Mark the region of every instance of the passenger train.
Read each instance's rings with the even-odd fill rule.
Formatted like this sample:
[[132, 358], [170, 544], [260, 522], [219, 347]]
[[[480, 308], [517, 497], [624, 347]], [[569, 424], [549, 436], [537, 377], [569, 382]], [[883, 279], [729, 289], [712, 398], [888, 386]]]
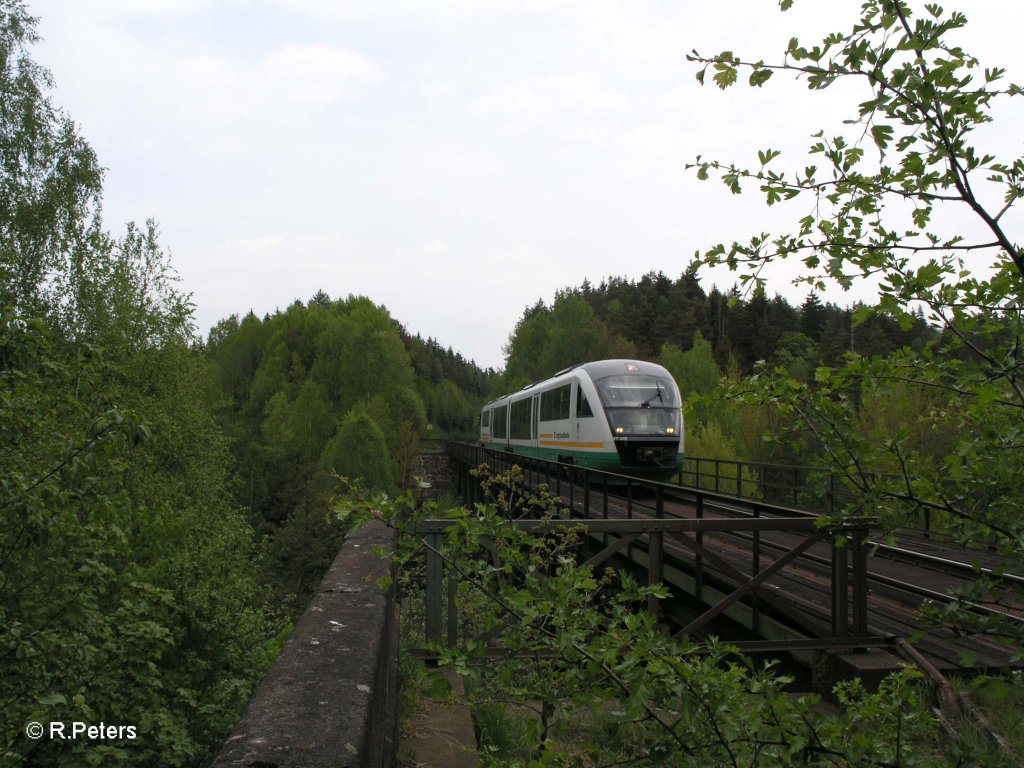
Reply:
[[573, 365], [549, 378], [529, 385], [518, 392], [493, 400], [483, 407], [480, 422], [480, 443], [486, 447], [601, 470], [654, 479], [668, 479], [677, 472], [683, 462], [683, 423], [680, 392], [670, 373], [661, 365], [635, 360], [604, 360]]

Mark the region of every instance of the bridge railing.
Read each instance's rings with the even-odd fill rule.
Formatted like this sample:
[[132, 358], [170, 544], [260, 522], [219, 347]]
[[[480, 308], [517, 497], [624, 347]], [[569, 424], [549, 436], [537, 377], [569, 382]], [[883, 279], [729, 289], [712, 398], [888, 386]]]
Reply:
[[[677, 519], [509, 520], [510, 525], [532, 534], [581, 529], [590, 534], [608, 536], [611, 542], [588, 560], [587, 564], [596, 568], [630, 545], [644, 547], [648, 583], [653, 585], [664, 581], [665, 536], [700, 554], [708, 570], [723, 573], [734, 580], [734, 588], [728, 595], [677, 631], [676, 637], [695, 636], [735, 603], [749, 596], [771, 603], [778, 602], [771, 590], [763, 590], [767, 581], [817, 543], [831, 543], [833, 561], [830, 615], [831, 632], [799, 645], [801, 649], [868, 646], [882, 644], [882, 639], [867, 634], [866, 549], [863, 545], [865, 530], [863, 526], [842, 526], [837, 530], [820, 529], [809, 518], [754, 519]], [[445, 540], [451, 527], [459, 525], [457, 520], [429, 520], [419, 524], [413, 533], [423, 540], [426, 559], [425, 615], [426, 619], [425, 638], [428, 643], [458, 644], [460, 635], [457, 599], [458, 589], [453, 564], [445, 561]], [[696, 542], [694, 534], [750, 532], [769, 532], [802, 533], [800, 541], [766, 565], [760, 562], [760, 555], [755, 552], [750, 574], [744, 573]], [[652, 597], [647, 610], [658, 613], [658, 600]], [[846, 537], [851, 546], [837, 545], [838, 536]], [[736, 643], [741, 646], [757, 647], [757, 643]], [[853, 571], [853, 579], [847, 576], [850, 564]], [[784, 650], [788, 645], [780, 642], [777, 647]], [[852, 564], [846, 555], [853, 552]]]
[[828, 514], [839, 504], [852, 500], [852, 494], [837, 481], [834, 472], [826, 468], [802, 465], [785, 465], [701, 457], [686, 455], [676, 479], [678, 484], [748, 499], [755, 499]]
[[[837, 480], [835, 473], [827, 468], [803, 465], [785, 465], [692, 456], [687, 455], [674, 479], [676, 484], [742, 499], [756, 500], [829, 515], [837, 506], [855, 500], [854, 493]], [[485, 456], [499, 453], [483, 449], [473, 444], [453, 442], [449, 444], [449, 451], [485, 450]]]
[[[757, 500], [805, 511], [830, 515], [859, 501], [860, 493], [831, 469], [817, 466], [780, 464], [701, 457], [687, 455], [674, 479], [678, 485], [747, 500]], [[955, 531], [959, 523], [954, 516], [924, 506], [891, 521], [894, 528], [910, 533], [917, 533], [927, 537]], [[886, 482], [898, 485], [905, 483], [905, 478], [881, 473], [866, 473], [863, 482]]]
[[[763, 463], [687, 457], [675, 478], [677, 485], [706, 497], [719, 496], [742, 508], [751, 510], [775, 508], [786, 512], [822, 514], [832, 512], [838, 500], [845, 501], [851, 496], [850, 492], [839, 487], [832, 472], [824, 468], [792, 465], [772, 465]], [[590, 485], [596, 488], [607, 483], [614, 485], [628, 496], [634, 490], [662, 488], [676, 493], [681, 490], [674, 485], [613, 473], [587, 469], [520, 454], [489, 449], [470, 443], [453, 442], [448, 444], [449, 455], [462, 463], [474, 466], [485, 462], [505, 470], [513, 464], [521, 465], [533, 481], [540, 479], [558, 492], [563, 483], [572, 494], [571, 477], [575, 477], [581, 485]]]
[[[707, 490], [746, 499], [755, 499], [828, 515], [860, 501], [860, 493], [831, 468], [803, 465], [786, 465], [700, 457], [687, 455], [675, 479], [679, 485]], [[927, 537], [955, 530], [960, 523], [951, 515], [923, 506], [891, 521], [894, 527], [904, 532], [921, 534]], [[886, 483], [901, 486], [907, 482], [903, 477], [881, 473], [867, 473], [862, 477], [865, 483]]]
[[[471, 469], [485, 463], [494, 472], [503, 473], [515, 465], [522, 469], [522, 486], [517, 492], [530, 495], [541, 484], [565, 501], [568, 521], [515, 521], [520, 526], [579, 525], [601, 539], [605, 548], [594, 564], [630, 546], [643, 549], [650, 583], [663, 581], [666, 537], [670, 538], [678, 549], [689, 551], [697, 598], [712, 575], [731, 584], [732, 592], [703, 615], [680, 630], [680, 634], [692, 634], [743, 598], [751, 604], [756, 629], [758, 605], [777, 603], [765, 582], [821, 542], [829, 546], [826, 558], [815, 556], [828, 575], [830, 599], [828, 628], [803, 647], [829, 647], [858, 639], [857, 645], [872, 645], [867, 636], [867, 521], [840, 523], [821, 529], [814, 514], [776, 504], [579, 468], [525, 456], [487, 450], [471, 444], [451, 444], [449, 453], [460, 467], [458, 486], [468, 504], [480, 500], [477, 479], [470, 475]], [[449, 521], [430, 521], [419, 531], [427, 543], [427, 640], [454, 642], [457, 635], [454, 600], [455, 590], [443, 586], [446, 568], [439, 556]], [[749, 538], [750, 567], [743, 573], [705, 546], [705, 535], [727, 532]], [[784, 547], [765, 541], [764, 534], [775, 531], [801, 534], [800, 542]], [[668, 502], [681, 502], [693, 509], [693, 517], [674, 516], [666, 511]], [[648, 609], [657, 610], [653, 600]]]

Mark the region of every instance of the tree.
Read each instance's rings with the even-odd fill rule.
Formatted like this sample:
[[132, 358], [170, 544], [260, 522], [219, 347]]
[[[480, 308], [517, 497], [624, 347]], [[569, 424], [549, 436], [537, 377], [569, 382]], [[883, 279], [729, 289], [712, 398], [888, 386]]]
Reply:
[[548, 308], [541, 302], [526, 310], [518, 323], [506, 347], [506, 385], [508, 389], [516, 389], [551, 375], [555, 372], [572, 364], [597, 359], [636, 356], [636, 346], [614, 331], [598, 317], [579, 292], [566, 290], [558, 293], [552, 306]]
[[322, 331], [316, 338], [316, 361], [309, 372], [312, 378], [322, 384], [342, 414], [357, 405], [367, 405], [373, 397], [379, 394], [386, 396], [390, 393], [412, 385], [413, 370], [400, 336], [398, 326], [385, 309], [376, 305], [365, 297], [350, 296], [347, 300], [336, 304]]
[[320, 460], [322, 468], [351, 479], [362, 478], [366, 487], [390, 491], [394, 484], [393, 464], [383, 432], [364, 407], [356, 407], [345, 416], [333, 438], [326, 445]]
[[[26, 321], [3, 312], [0, 319], [0, 450], [4, 458], [4, 481], [0, 494], [0, 697], [7, 718], [0, 739], [3, 764], [18, 764], [29, 754], [32, 765], [143, 762], [177, 765], [201, 764], [227, 733], [269, 661], [270, 626], [252, 560], [252, 531], [227, 493], [228, 459], [223, 440], [202, 403], [200, 361], [187, 348], [166, 346], [150, 357], [140, 351], [127, 360], [109, 359], [97, 348], [69, 357], [63, 340], [47, 331], [41, 319]], [[139, 742], [96, 747], [90, 743], [30, 742], [16, 723], [34, 720], [91, 720], [99, 713], [110, 721], [138, 724]], [[143, 390], [135, 378], [153, 379]]]
[[539, 370], [538, 359], [543, 349], [549, 332], [551, 311], [542, 300], [538, 300], [532, 307], [527, 307], [517, 324], [503, 349], [505, 356], [505, 390], [514, 390], [545, 377], [545, 371]]
[[[977, 129], [991, 121], [997, 104], [1023, 93], [999, 67], [982, 68], [978, 60], [951, 42], [952, 33], [967, 23], [963, 14], [897, 0], [867, 0], [850, 32], [833, 34], [811, 48], [792, 38], [780, 64], [746, 61], [729, 51], [710, 57], [693, 52], [701, 83], [709, 72], [718, 87], [730, 87], [745, 70], [752, 86], [763, 87], [776, 72], [803, 77], [813, 92], [843, 81], [861, 85], [864, 95], [844, 133], [819, 131], [809, 149], [811, 160], [792, 171], [778, 169], [778, 150], [763, 149], [752, 169], [699, 157], [692, 166], [701, 180], [716, 174], [736, 194], [752, 183], [769, 203], [808, 198], [810, 211], [793, 232], [714, 246], [701, 257], [705, 265], [727, 264], [743, 271], [744, 286], [759, 285], [764, 264], [794, 258], [803, 264], [801, 280], [817, 291], [831, 284], [846, 288], [861, 279], [880, 277], [878, 306], [860, 306], [854, 314], [854, 335], [873, 320], [891, 320], [909, 331], [919, 319], [918, 309], [943, 335], [918, 351], [906, 346], [884, 357], [854, 356], [843, 368], [819, 369], [812, 384], [796, 382], [781, 370], [758, 377], [757, 400], [776, 403], [816, 436], [825, 457], [860, 494], [856, 512], [878, 514], [885, 520], [925, 511], [945, 517], [945, 525], [966, 542], [992, 536], [1004, 552], [1019, 559], [1024, 551], [1024, 474], [1006, 457], [1024, 448], [1024, 252], [1010, 231], [1009, 213], [1024, 191], [1024, 157], [998, 158], [973, 144]], [[866, 385], [878, 391], [891, 384], [928, 392], [953, 443], [938, 462], [915, 448], [913, 430], [895, 429], [882, 441], [857, 431], [859, 391]], [[1022, 639], [1019, 625], [986, 627]], [[887, 465], [899, 469], [896, 478], [872, 472]]]
[[[192, 347], [191, 308], [158, 241], [156, 225], [130, 226], [119, 241], [100, 229], [101, 174], [92, 151], [48, 95], [52, 78], [27, 55], [35, 24], [17, 0], [0, 0], [0, 401], [0, 672], [0, 701], [5, 717], [0, 734], [0, 763], [40, 765], [203, 764], [222, 741], [268, 664], [273, 633], [252, 557], [252, 531], [228, 492], [230, 463], [225, 443], [204, 400], [205, 364]], [[23, 728], [28, 721], [104, 720], [136, 725], [138, 739], [99, 744], [88, 741], [32, 740]]]
[[721, 377], [721, 373], [714, 359], [710, 343], [697, 331], [694, 336], [692, 347], [685, 352], [667, 342], [662, 348], [660, 361], [672, 374], [677, 383], [684, 398], [692, 394], [703, 395], [709, 394], [718, 387]]
[[55, 272], [69, 275], [79, 255], [93, 247], [89, 241], [98, 236], [102, 172], [93, 151], [78, 133], [72, 120], [51, 102], [47, 92], [54, 86], [50, 73], [31, 59], [27, 49], [39, 39], [21, 0], [0, 0], [0, 175], [3, 179], [3, 193], [0, 197], [0, 306], [12, 306], [22, 315], [38, 314], [57, 305], [57, 300], [48, 290], [47, 278]]
[[826, 315], [826, 311], [816, 293], [812, 291], [806, 298], [800, 309], [800, 331], [806, 336], [815, 341], [819, 341], [822, 337], [824, 320]]

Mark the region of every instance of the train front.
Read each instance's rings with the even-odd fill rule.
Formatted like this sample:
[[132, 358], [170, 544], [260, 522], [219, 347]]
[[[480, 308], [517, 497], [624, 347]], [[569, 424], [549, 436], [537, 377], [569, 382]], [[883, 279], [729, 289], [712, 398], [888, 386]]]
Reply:
[[590, 372], [604, 410], [621, 464], [626, 473], [661, 479], [669, 479], [682, 463], [682, 428], [681, 399], [678, 387], [669, 372], [659, 365], [637, 362], [626, 362], [611, 370], [594, 370]]

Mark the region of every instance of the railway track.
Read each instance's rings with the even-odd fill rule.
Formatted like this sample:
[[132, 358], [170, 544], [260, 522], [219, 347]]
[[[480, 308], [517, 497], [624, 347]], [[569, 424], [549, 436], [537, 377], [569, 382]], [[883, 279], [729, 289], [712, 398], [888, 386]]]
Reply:
[[[1014, 649], [984, 637], [962, 635], [953, 630], [923, 621], [920, 608], [927, 602], [946, 606], [958, 600], [952, 593], [968, 588], [981, 576], [1001, 587], [1004, 596], [997, 607], [959, 599], [960, 606], [980, 618], [1024, 623], [1024, 576], [1005, 572], [1006, 563], [988, 550], [955, 549], [937, 542], [935, 534], [924, 536], [902, 531], [895, 540], [867, 539], [868, 632], [873, 635], [907, 639], [942, 671], [989, 670], [1010, 667]], [[703, 518], [748, 519], [752, 517], [821, 517], [815, 513], [700, 493], [698, 502], [694, 490], [676, 486], [664, 486], [657, 492], [651, 484], [640, 485], [626, 494], [600, 492], [601, 504], [585, 509], [584, 497], [595, 493], [577, 482], [568, 483], [559, 479], [554, 490], [578, 517], [606, 516], [610, 519]], [[798, 631], [811, 632], [827, 623], [830, 606], [831, 548], [823, 543], [814, 545], [766, 582], [760, 591], [763, 610], [771, 611], [777, 618], [790, 621]], [[779, 531], [769, 533], [719, 532], [703, 535], [703, 543], [740, 572], [752, 576], [751, 553], [756, 547], [761, 567], [766, 567], [792, 549], [800, 539], [799, 535]], [[669, 538], [665, 543], [666, 557], [681, 563], [693, 560], [692, 552]]]
[[[984, 578], [998, 585], [1003, 595], [997, 604], [959, 602], [980, 620], [1024, 623], [1024, 574], [1007, 572], [1006, 564], [987, 549], [955, 549], [940, 541], [935, 533], [902, 532], [893, 539], [867, 538], [860, 545], [867, 558], [838, 553], [827, 536], [791, 559], [789, 553], [803, 534], [779, 531], [752, 533], [718, 531], [693, 534], [664, 533], [664, 564], [699, 592], [703, 585], [716, 586], [719, 600], [745, 581], [757, 583], [742, 600], [743, 609], [757, 633], [759, 616], [772, 623], [772, 631], [794, 645], [839, 635], [887, 637], [892, 647], [909, 643], [942, 672], [999, 670], [1022, 665], [1012, 661], [1015, 649], [978, 634], [968, 635], [924, 621], [920, 609], [927, 601], [942, 607], [956, 600], [951, 593]], [[574, 517], [596, 519], [670, 519], [818, 518], [813, 512], [681, 486], [610, 475], [462, 444], [454, 456], [468, 468], [487, 463], [494, 471], [507, 471], [514, 463], [522, 467], [527, 485], [534, 490], [542, 484], [563, 501]], [[629, 546], [630, 557], [644, 560], [646, 547], [642, 539]], [[845, 616], [850, 625], [837, 629], [836, 616]], [[866, 601], [858, 602], [858, 589], [866, 593]], [[848, 561], [843, 567], [833, 565], [833, 559]], [[618, 486], [604, 485], [610, 476]]]

